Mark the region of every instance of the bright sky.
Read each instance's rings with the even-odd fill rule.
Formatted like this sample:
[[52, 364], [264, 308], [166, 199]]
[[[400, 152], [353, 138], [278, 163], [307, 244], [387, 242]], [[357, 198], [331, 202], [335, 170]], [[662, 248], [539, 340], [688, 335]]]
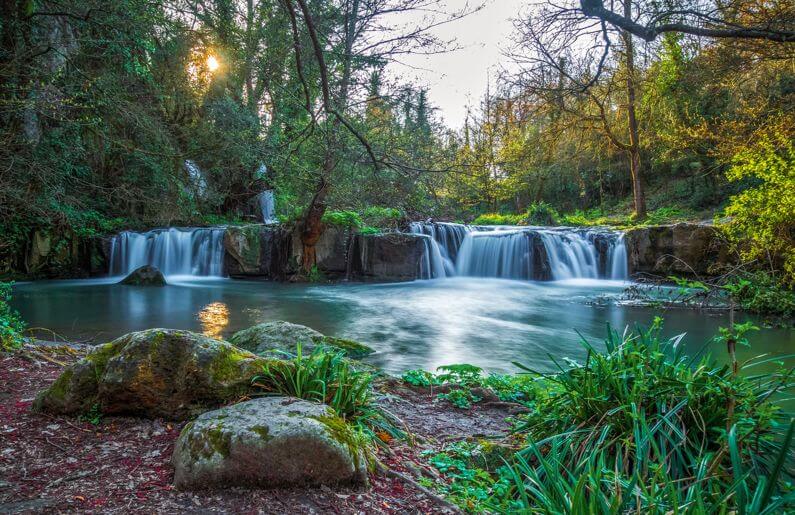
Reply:
[[[434, 33], [443, 40], [455, 39], [462, 50], [430, 56], [412, 55], [402, 58], [403, 65], [393, 65], [393, 70], [405, 78], [412, 79], [415, 85], [428, 87], [430, 103], [438, 108], [437, 114], [450, 126], [457, 129], [463, 125], [468, 105], [476, 108], [487, 88], [488, 81], [499, 69], [499, 64], [506, 62], [500, 51], [510, 44], [510, 35], [513, 29], [511, 18], [516, 17], [522, 6], [529, 4], [528, 0], [487, 0], [483, 9], [462, 19], [437, 28]], [[467, 5], [478, 4], [478, 0], [447, 0], [447, 5], [452, 9], [460, 9]]]

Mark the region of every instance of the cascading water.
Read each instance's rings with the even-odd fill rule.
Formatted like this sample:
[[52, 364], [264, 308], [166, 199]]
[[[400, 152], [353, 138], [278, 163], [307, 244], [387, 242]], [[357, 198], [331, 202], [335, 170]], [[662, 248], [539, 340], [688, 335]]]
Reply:
[[273, 190], [266, 190], [261, 193], [257, 197], [261, 215], [263, 222], [267, 224], [274, 223], [276, 222], [275, 209], [274, 194]]
[[111, 242], [110, 263], [110, 275], [125, 275], [144, 265], [150, 265], [156, 267], [165, 275], [221, 276], [223, 272], [223, 258], [224, 254], [223, 241], [225, 228], [169, 228], [140, 233], [125, 231], [114, 237]]
[[425, 279], [447, 277], [452, 275], [520, 279], [547, 279], [558, 280], [576, 278], [600, 278], [622, 280], [627, 278], [627, 255], [623, 234], [604, 229], [552, 228], [545, 227], [491, 226], [470, 226], [446, 223], [411, 223], [411, 233], [424, 235], [432, 241], [426, 243], [427, 252], [420, 267], [420, 277]]

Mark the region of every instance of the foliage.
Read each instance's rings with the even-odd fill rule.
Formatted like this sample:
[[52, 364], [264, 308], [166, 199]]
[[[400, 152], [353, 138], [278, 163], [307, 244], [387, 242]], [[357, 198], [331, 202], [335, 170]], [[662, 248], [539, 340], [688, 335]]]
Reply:
[[398, 429], [387, 415], [373, 404], [371, 387], [373, 376], [369, 373], [357, 370], [349, 359], [345, 358], [345, 352], [318, 346], [308, 355], [303, 354], [302, 347], [298, 344], [296, 355], [286, 360], [270, 362], [259, 375], [252, 380], [253, 384], [266, 392], [273, 392], [329, 405], [338, 415], [374, 438], [378, 433], [386, 433], [393, 437], [401, 437], [405, 436], [402, 430]]
[[733, 299], [744, 309], [753, 313], [781, 316], [786, 318], [795, 315], [795, 293], [789, 285], [784, 284], [773, 275], [763, 271], [757, 271], [732, 278], [723, 288], [728, 291]]
[[449, 402], [458, 408], [469, 409], [473, 404], [483, 399], [472, 390], [477, 389], [484, 389], [496, 395], [500, 400], [509, 402], [526, 403], [535, 399], [538, 393], [538, 384], [533, 378], [524, 375], [492, 374], [484, 376], [481, 368], [468, 364], [455, 364], [437, 367], [437, 374], [422, 370], [409, 370], [402, 375], [402, 379], [409, 384], [419, 387], [428, 388], [438, 387], [444, 385], [449, 391], [438, 394], [438, 398]]
[[795, 283], [795, 215], [795, 145], [791, 139], [781, 132], [765, 137], [758, 143], [737, 153], [734, 157], [732, 166], [726, 174], [731, 181], [754, 179], [755, 185], [732, 197], [724, 213], [730, 218], [723, 226], [731, 237], [741, 248], [746, 259], [761, 259], [765, 261], [781, 258], [789, 281]]
[[17, 311], [11, 308], [10, 303], [12, 295], [12, 284], [8, 283], [0, 282], [0, 351], [6, 351], [15, 349], [20, 347], [24, 341], [23, 333], [26, 328], [26, 324]]
[[361, 217], [356, 211], [327, 211], [322, 218], [322, 223], [349, 228], [360, 228], [363, 224]]
[[558, 225], [559, 215], [555, 209], [549, 204], [545, 202], [538, 202], [530, 205], [526, 213], [525, 219], [525, 223], [529, 225], [551, 226]]
[[[771, 399], [792, 387], [793, 370], [784, 370], [767, 376], [746, 375], [757, 365], [770, 361], [760, 357], [746, 364], [744, 374], [734, 374], [730, 367], [717, 365], [707, 356], [699, 360], [683, 355], [680, 336], [666, 341], [659, 336], [662, 321], [658, 318], [650, 330], [639, 329], [633, 334], [610, 331], [603, 352], [583, 341], [587, 354], [585, 362], [566, 367], [536, 383], [537, 395], [530, 411], [516, 419], [515, 431], [526, 443], [500, 467], [487, 471], [474, 465], [470, 459], [477, 445], [461, 444], [433, 454], [429, 460], [445, 478], [431, 484], [468, 511], [568, 513], [725, 513], [727, 509], [739, 513], [773, 513], [792, 508], [795, 497], [791, 488], [791, 446], [795, 426]], [[752, 326], [734, 327], [733, 338], [741, 338]]]
[[480, 215], [472, 221], [472, 225], [518, 225], [523, 224], [524, 220], [522, 215], [499, 214], [495, 213], [489, 213]]

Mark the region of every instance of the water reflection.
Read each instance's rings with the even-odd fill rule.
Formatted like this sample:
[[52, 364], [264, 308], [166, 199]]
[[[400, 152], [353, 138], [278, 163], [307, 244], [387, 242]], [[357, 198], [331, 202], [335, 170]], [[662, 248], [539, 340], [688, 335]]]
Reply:
[[222, 302], [213, 302], [205, 306], [199, 311], [197, 315], [202, 327], [202, 333], [207, 336], [212, 338], [221, 339], [224, 330], [229, 324], [229, 310], [226, 304]]
[[[650, 323], [659, 310], [592, 301], [596, 298], [620, 296], [624, 285], [605, 281], [540, 283], [491, 279], [463, 278], [395, 284], [357, 284], [315, 285], [169, 277], [169, 286], [158, 288], [120, 286], [107, 281], [51, 281], [15, 285], [13, 305], [32, 326], [46, 327], [69, 338], [104, 342], [127, 332], [156, 327], [186, 329], [225, 339], [237, 331], [265, 321], [283, 320], [306, 325], [325, 334], [362, 341], [378, 351], [368, 360], [394, 374], [413, 368], [432, 369], [440, 365], [467, 362], [491, 371], [512, 371], [514, 360], [542, 371], [555, 371], [555, 362], [567, 357], [580, 361], [585, 355], [579, 334], [598, 348], [605, 334], [607, 323], [620, 330], [629, 325]], [[729, 325], [725, 313], [710, 313], [691, 310], [670, 310], [663, 312], [666, 336], [688, 332], [685, 343], [689, 353], [701, 351], [720, 326]], [[750, 336], [752, 347], [739, 349], [741, 361], [764, 352], [779, 356], [790, 353], [795, 343], [795, 331], [788, 328], [758, 331]], [[720, 358], [726, 354], [724, 348], [708, 342], [708, 348]], [[738, 323], [748, 318], [741, 314]]]

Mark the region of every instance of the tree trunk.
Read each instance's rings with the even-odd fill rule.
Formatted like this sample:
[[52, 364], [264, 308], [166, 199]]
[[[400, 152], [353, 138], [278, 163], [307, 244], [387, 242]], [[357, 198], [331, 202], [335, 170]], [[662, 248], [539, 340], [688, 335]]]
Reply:
[[[622, 34], [625, 43], [626, 57], [626, 64], [627, 108], [630, 144], [627, 151], [629, 159], [633, 190], [634, 210], [636, 219], [643, 219], [646, 215], [646, 203], [642, 180], [642, 168], [636, 112], [635, 67], [634, 58], [634, 48], [631, 34], [624, 30]], [[624, 0], [624, 13], [627, 18], [631, 18], [631, 0]]]
[[[325, 228], [322, 219], [327, 207], [325, 200], [328, 192], [331, 173], [336, 167], [339, 153], [337, 133], [342, 123], [336, 116], [331, 128], [328, 132], [323, 168], [318, 186], [304, 218], [302, 223], [301, 238], [303, 251], [302, 256], [302, 271], [308, 275], [316, 264], [316, 245]], [[338, 95], [332, 101], [337, 109], [343, 111], [347, 98], [351, 75], [353, 46], [360, 0], [353, 0], [350, 11], [346, 14], [346, 28], [345, 51], [343, 58], [343, 68]]]
[[[321, 176], [316, 192], [311, 201], [301, 227], [302, 255], [302, 271], [307, 275], [310, 273], [317, 262], [316, 253], [316, 245], [320, 238], [325, 228], [322, 219], [326, 209], [326, 204], [325, 200], [328, 192], [328, 184], [323, 176]], [[327, 161], [324, 165], [325, 169], [330, 162], [327, 155]]]

